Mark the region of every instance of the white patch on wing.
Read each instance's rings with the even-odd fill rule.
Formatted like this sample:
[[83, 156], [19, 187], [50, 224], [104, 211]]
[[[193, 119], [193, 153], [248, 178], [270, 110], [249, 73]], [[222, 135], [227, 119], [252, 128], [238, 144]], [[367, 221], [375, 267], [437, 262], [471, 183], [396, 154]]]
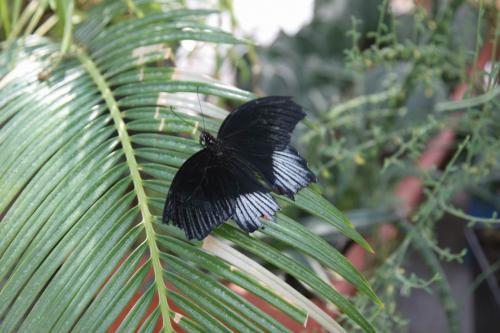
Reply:
[[240, 195], [236, 200], [236, 210], [234, 218], [240, 227], [248, 232], [252, 232], [258, 229], [261, 225], [259, 218], [263, 216], [272, 217], [279, 208], [277, 204], [269, 193], [257, 192], [253, 192]]
[[307, 168], [304, 160], [289, 147], [284, 150], [278, 151], [274, 151], [271, 158], [272, 158], [273, 172], [276, 179], [276, 185], [282, 189], [289, 192], [294, 193], [306, 186], [312, 181], [314, 180], [314, 176]]

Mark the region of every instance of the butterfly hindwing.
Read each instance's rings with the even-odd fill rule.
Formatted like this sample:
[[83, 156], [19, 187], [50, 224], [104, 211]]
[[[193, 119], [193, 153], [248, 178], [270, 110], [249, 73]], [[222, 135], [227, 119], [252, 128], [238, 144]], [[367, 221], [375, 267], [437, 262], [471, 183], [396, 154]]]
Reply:
[[230, 163], [232, 167], [231, 170], [236, 170], [237, 174], [235, 175], [238, 180], [235, 185], [238, 189], [238, 195], [235, 201], [235, 213], [233, 218], [240, 228], [248, 232], [253, 232], [261, 227], [260, 217], [266, 217], [271, 220], [279, 207], [268, 190], [257, 180], [253, 171], [245, 163], [231, 153], [232, 157]]

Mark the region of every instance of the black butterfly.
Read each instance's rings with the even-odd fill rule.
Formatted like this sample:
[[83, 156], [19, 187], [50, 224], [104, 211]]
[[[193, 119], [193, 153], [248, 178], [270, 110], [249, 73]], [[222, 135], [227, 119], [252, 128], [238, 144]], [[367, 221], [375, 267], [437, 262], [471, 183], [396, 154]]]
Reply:
[[163, 223], [171, 222], [185, 231], [187, 238], [203, 239], [215, 228], [231, 218], [245, 231], [252, 232], [262, 226], [259, 218], [264, 217], [271, 219], [279, 208], [269, 191], [285, 195], [293, 199], [295, 193], [312, 182], [316, 182], [316, 176], [307, 168], [307, 163], [290, 144], [290, 136], [297, 123], [306, 116], [301, 107], [289, 97], [276, 96], [255, 99], [242, 105], [226, 117], [221, 126], [216, 138], [202, 130], [199, 141], [205, 148], [196, 153], [183, 164], [173, 179], [166, 201], [163, 214]]

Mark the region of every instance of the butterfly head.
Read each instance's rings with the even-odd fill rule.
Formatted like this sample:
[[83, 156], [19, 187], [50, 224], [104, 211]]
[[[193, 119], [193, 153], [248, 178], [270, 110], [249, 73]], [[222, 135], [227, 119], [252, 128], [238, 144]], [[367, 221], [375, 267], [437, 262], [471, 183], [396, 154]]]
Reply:
[[200, 144], [205, 147], [215, 144], [216, 140], [212, 135], [205, 131], [202, 131], [200, 135]]

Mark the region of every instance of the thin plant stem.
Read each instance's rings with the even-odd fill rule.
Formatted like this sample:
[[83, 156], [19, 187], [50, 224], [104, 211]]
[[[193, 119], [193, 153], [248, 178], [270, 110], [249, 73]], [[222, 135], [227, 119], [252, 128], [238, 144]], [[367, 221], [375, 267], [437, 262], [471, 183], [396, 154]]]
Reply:
[[0, 0], [0, 19], [2, 22], [3, 29], [4, 31], [4, 35], [7, 36], [10, 32], [11, 27], [11, 23], [8, 15], [9, 11], [9, 6], [7, 0]]
[[390, 99], [397, 96], [399, 89], [395, 88], [392, 88], [385, 91], [368, 95], [363, 95], [340, 104], [334, 107], [329, 111], [327, 116], [330, 122], [334, 122], [339, 115], [352, 109], [355, 109], [368, 104], [376, 104]]
[[54, 14], [55, 15], [52, 15], [46, 20], [35, 30], [34, 34], [41, 36], [45, 35], [46, 34], [57, 24], [58, 20], [58, 16]]
[[15, 39], [20, 35], [23, 28], [36, 10], [39, 2], [36, 0], [30, 2], [28, 2], [30, 3], [26, 6], [19, 19], [13, 27], [8, 38], [8, 43]]
[[490, 90], [484, 94], [473, 97], [459, 101], [450, 101], [438, 103], [435, 107], [436, 111], [439, 112], [449, 111], [469, 108], [485, 104], [497, 98], [500, 94], [500, 87], [496, 87]]
[[24, 32], [25, 37], [32, 33], [42, 17], [49, 3], [49, 0], [41, 0], [38, 4], [38, 5], [29, 23]]
[[[368, 95], [363, 95], [352, 99], [343, 103], [338, 104], [329, 111], [327, 117], [329, 120], [328, 124], [333, 124], [337, 125], [337, 120], [339, 116], [351, 110], [356, 110], [363, 106], [377, 104], [388, 100], [398, 95], [399, 89], [397, 88], [392, 88], [385, 91]], [[454, 111], [473, 107], [485, 104], [497, 98], [500, 94], [500, 87], [496, 87], [483, 94], [458, 101], [445, 101], [437, 103], [434, 108], [437, 113], [441, 112]]]
[[488, 79], [487, 90], [490, 90], [493, 85], [494, 81], [497, 76], [497, 73], [499, 69], [497, 59], [498, 42], [500, 38], [500, 10], [497, 11], [496, 19], [495, 30], [493, 33], [493, 39], [492, 54], [490, 58], [491, 59], [492, 67], [492, 71], [490, 74]]
[[381, 43], [380, 38], [381, 34], [382, 35], [385, 24], [384, 22], [385, 18], [385, 15], [387, 11], [388, 4], [388, 0], [383, 0], [383, 1], [380, 5], [380, 11], [375, 38], [375, 44], [379, 47]]
[[14, 2], [12, 12], [12, 26], [16, 25], [17, 22], [19, 18], [20, 12], [21, 14], [22, 0], [14, 0]]
[[476, 36], [476, 44], [473, 63], [474, 64], [471, 69], [472, 73], [472, 75], [470, 75], [470, 82], [469, 86], [473, 87], [473, 85], [475, 82], [477, 78], [478, 71], [481, 69], [477, 68], [475, 64], [477, 64], [481, 46], [482, 46], [481, 30], [483, 17], [484, 13], [484, 2], [485, 1], [481, 0], [479, 2], [479, 7], [477, 23]]
[[71, 44], [72, 34], [72, 20], [74, 5], [74, 1], [70, 0], [65, 8], [64, 13], [64, 30], [63, 37], [61, 45], [61, 51], [63, 54], [68, 52], [70, 48]]
[[481, 272], [474, 280], [469, 287], [466, 292], [466, 294], [472, 294], [488, 277], [489, 276], [494, 273], [500, 269], [500, 260], [499, 260], [494, 263], [494, 264], [490, 265], [489, 269], [486, 271]]
[[[466, 146], [470, 139], [470, 136], [467, 136], [462, 142], [446, 167], [433, 191], [431, 192], [430, 197], [437, 198], [437, 192], [442, 186], [450, 171], [463, 150]], [[400, 247], [403, 248], [403, 251], [399, 251], [397, 256], [398, 260], [395, 260], [398, 267], [402, 261], [409, 246], [416, 234], [420, 232], [420, 228], [417, 226], [412, 228], [408, 233]], [[425, 222], [428, 218], [430, 213], [428, 213], [419, 219]]]
[[443, 210], [450, 214], [468, 221], [489, 224], [496, 224], [500, 223], [500, 219], [496, 217], [499, 213], [495, 211], [491, 218], [488, 218], [478, 217], [464, 213], [464, 212], [452, 206], [448, 205], [442, 201], [440, 201], [440, 205]]
[[439, 296], [447, 317], [449, 329], [451, 333], [459, 333], [461, 329], [460, 321], [458, 317], [458, 307], [453, 298], [452, 292], [444, 271], [440, 264], [439, 260], [429, 247], [424, 245], [425, 242], [420, 234], [421, 233], [415, 233], [416, 238], [415, 238], [413, 243], [416, 249], [419, 251], [422, 258], [429, 269], [435, 276], [439, 276], [440, 278], [436, 280], [436, 285]]

